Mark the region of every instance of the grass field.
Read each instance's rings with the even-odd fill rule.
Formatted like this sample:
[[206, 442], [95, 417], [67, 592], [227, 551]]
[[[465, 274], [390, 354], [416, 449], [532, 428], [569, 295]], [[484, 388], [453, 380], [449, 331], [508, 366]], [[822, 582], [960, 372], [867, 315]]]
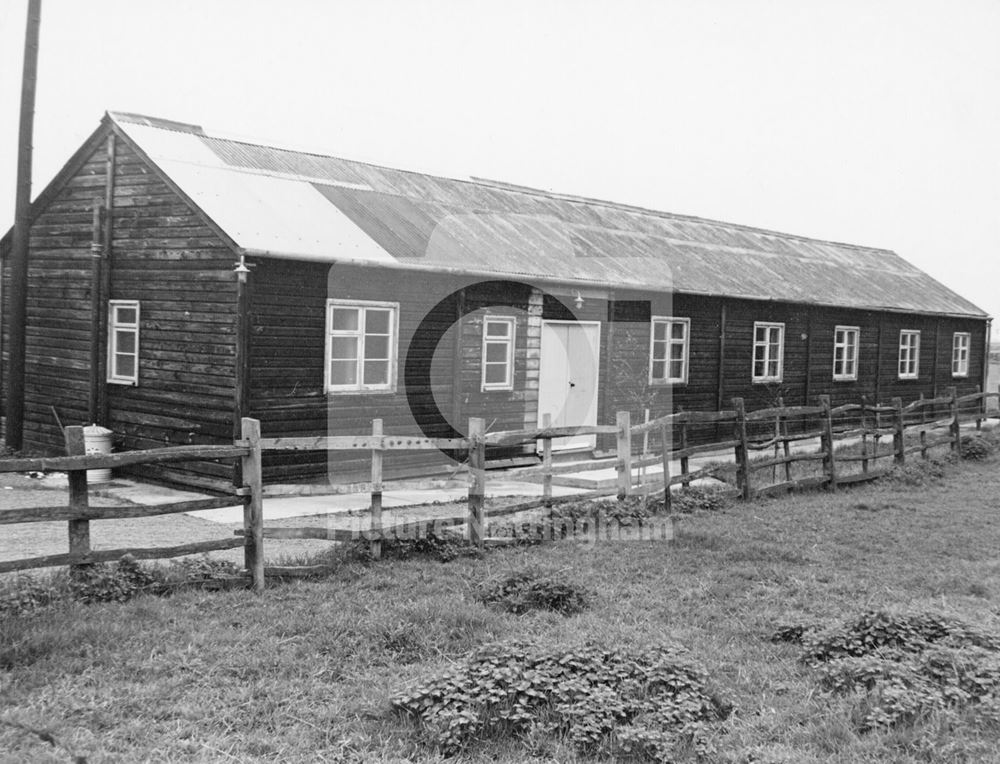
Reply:
[[[123, 604], [69, 605], [0, 620], [1, 750], [9, 761], [68, 761], [71, 753], [99, 761], [440, 761], [435, 750], [422, 744], [414, 726], [389, 712], [389, 697], [453, 666], [474, 647], [500, 640], [529, 639], [556, 650], [590, 640], [630, 652], [664, 640], [684, 646], [707, 671], [713, 689], [735, 703], [733, 715], [713, 728], [714, 760], [732, 762], [1000, 761], [1000, 723], [960, 713], [937, 714], [910, 726], [861, 734], [853, 723], [862, 697], [832, 697], [819, 689], [814, 671], [800, 663], [798, 646], [772, 643], [768, 637], [781, 624], [840, 621], [872, 608], [933, 611], [1000, 633], [1000, 461], [996, 455], [986, 462], [948, 464], [936, 479], [924, 465], [913, 465], [905, 478], [837, 492], [796, 495], [682, 516], [674, 543], [558, 543], [492, 552], [445, 562], [423, 558], [366, 563], [345, 561], [332, 579], [273, 586], [263, 594], [187, 591], [168, 597], [143, 596]], [[515, 615], [489, 609], [473, 596], [477, 582], [532, 565], [593, 592], [591, 607], [569, 618], [546, 611]], [[527, 749], [512, 741], [490, 741], [462, 752], [459, 761], [573, 761], [573, 752], [558, 739]], [[15, 725], [50, 731], [56, 746]]]

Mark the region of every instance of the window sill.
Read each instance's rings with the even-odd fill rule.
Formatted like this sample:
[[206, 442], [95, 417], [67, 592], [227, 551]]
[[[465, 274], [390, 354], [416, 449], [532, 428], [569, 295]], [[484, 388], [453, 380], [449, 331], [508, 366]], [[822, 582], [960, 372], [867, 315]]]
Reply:
[[369, 395], [390, 395], [395, 393], [396, 389], [361, 389], [339, 390], [328, 390], [324, 391], [326, 395], [331, 397], [346, 396]]

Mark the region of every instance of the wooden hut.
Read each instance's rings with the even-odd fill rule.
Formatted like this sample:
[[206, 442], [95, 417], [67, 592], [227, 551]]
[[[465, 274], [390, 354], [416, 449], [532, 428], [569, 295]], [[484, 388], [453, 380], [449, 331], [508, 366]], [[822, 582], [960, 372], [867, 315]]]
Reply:
[[[388, 431], [448, 436], [479, 415], [494, 430], [531, 427], [547, 412], [561, 425], [613, 422], [616, 410], [715, 410], [740, 395], [755, 409], [782, 397], [789, 406], [830, 394], [834, 403], [937, 395], [950, 385], [968, 393], [984, 382], [989, 321], [984, 312], [890, 251], [837, 243], [479, 179], [455, 180], [214, 136], [197, 126], [130, 114], [110, 113], [33, 204], [28, 292], [25, 448], [57, 452], [63, 444], [58, 424], [98, 422], [115, 431], [119, 449], [229, 441], [240, 416], [260, 418], [265, 436], [365, 433], [378, 416]], [[328, 472], [333, 480], [352, 480], [366, 463], [303, 454], [267, 461], [266, 480], [285, 482]], [[206, 463], [159, 471], [156, 477], [217, 488], [231, 478], [221, 465]], [[427, 461], [392, 459], [398, 474], [429, 469]], [[532, 458], [523, 451], [496, 451], [496, 464]], [[601, 448], [591, 437], [559, 443], [563, 448]], [[7, 291], [10, 234], [0, 242]]]

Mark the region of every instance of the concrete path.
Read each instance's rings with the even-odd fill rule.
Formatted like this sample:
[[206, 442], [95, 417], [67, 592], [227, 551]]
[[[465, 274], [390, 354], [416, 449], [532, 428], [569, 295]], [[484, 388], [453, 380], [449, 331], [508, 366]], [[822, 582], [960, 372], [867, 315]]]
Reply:
[[[322, 496], [266, 497], [264, 501], [264, 519], [271, 520], [318, 515], [366, 515], [370, 504], [370, 495], [365, 493]], [[141, 505], [148, 505], [195, 500], [207, 495], [123, 478], [116, 478], [109, 483], [92, 485], [92, 496], [103, 496]], [[466, 482], [454, 479], [432, 489], [392, 489], [392, 481], [387, 481], [383, 493], [383, 507], [390, 512], [396, 508], [418, 505], [439, 505], [465, 501], [468, 494]], [[486, 495], [493, 498], [510, 496], [527, 497], [542, 496], [542, 484], [499, 479], [488, 479]], [[222, 524], [242, 523], [243, 511], [240, 506], [185, 513], [191, 516]], [[588, 489], [553, 485], [553, 496], [573, 495]], [[48, 487], [60, 487], [66, 483], [65, 474], [52, 474], [43, 479]], [[434, 512], [424, 512], [428, 516], [433, 516]]]

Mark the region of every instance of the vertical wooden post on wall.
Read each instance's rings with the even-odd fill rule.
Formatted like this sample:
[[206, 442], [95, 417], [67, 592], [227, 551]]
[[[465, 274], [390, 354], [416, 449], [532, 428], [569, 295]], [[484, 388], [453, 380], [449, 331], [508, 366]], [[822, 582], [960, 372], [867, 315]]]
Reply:
[[664, 509], [667, 514], [672, 513], [671, 472], [670, 463], [671, 441], [672, 440], [669, 426], [665, 420], [660, 426], [660, 436], [662, 452], [662, 463], [664, 487]]
[[617, 464], [617, 497], [620, 502], [630, 494], [632, 478], [631, 430], [630, 411], [619, 411], [616, 416], [616, 425], [617, 429], [616, 438]]
[[726, 356], [726, 322], [727, 314], [725, 301], [722, 301], [720, 309], [719, 357], [718, 381], [717, 390], [717, 410], [722, 411], [724, 403], [724, 391], [725, 375], [724, 371]]
[[837, 478], [835, 458], [831, 405], [831, 400], [829, 395], [818, 396], [822, 410], [821, 415], [821, 446], [825, 454], [823, 461], [825, 471], [829, 478], [828, 489], [834, 492], [837, 488]]
[[[69, 508], [71, 512], [87, 513], [88, 503], [87, 470], [82, 469], [68, 471], [69, 487]], [[69, 554], [74, 555], [86, 555], [91, 551], [88, 519], [70, 519], [68, 523], [68, 532]], [[86, 454], [83, 426], [70, 426], [65, 428], [65, 446], [67, 456], [77, 456]], [[71, 570], [79, 569], [81, 565], [72, 565]]]
[[[235, 369], [233, 413], [234, 439], [240, 437], [241, 421], [249, 415], [249, 352], [250, 341], [249, 288], [249, 270], [244, 257], [241, 253], [239, 262], [233, 268], [237, 278], [237, 293], [235, 347]], [[233, 484], [239, 488], [245, 481], [240, 472], [242, 464], [234, 465]]]
[[455, 320], [452, 328], [454, 332], [452, 367], [452, 385], [451, 418], [453, 426], [457, 427], [461, 421], [463, 400], [462, 393], [463, 359], [462, 350], [463, 318], [466, 308], [466, 290], [463, 288], [458, 290], [456, 298], [456, 307]]
[[735, 457], [737, 465], [737, 486], [742, 490], [742, 499], [747, 500], [754, 498], [751, 483], [748, 442], [745, 404], [743, 397], [737, 397], [732, 399], [732, 404], [735, 411], [734, 438], [737, 442], [735, 449]]
[[[877, 342], [874, 391], [874, 405], [879, 405], [881, 390], [881, 373], [883, 354], [883, 323], [884, 323], [882, 314], [878, 314]], [[876, 416], [877, 422], [876, 426], [878, 426], [879, 416]]]
[[[617, 327], [617, 302], [615, 292], [611, 291], [608, 296], [607, 303], [607, 342], [606, 347], [608, 369], [614, 368], [617, 361], [616, 357]], [[609, 394], [608, 385], [604, 385], [600, 387], [603, 391], [602, 412], [601, 420], [610, 422], [615, 412], [616, 402], [613, 395]], [[597, 440], [599, 446], [603, 451], [609, 444], [609, 437], [598, 434]]]
[[97, 424], [100, 413], [99, 396], [103, 380], [100, 376], [100, 365], [99, 360], [104, 344], [104, 339], [101, 334], [101, 307], [102, 301], [101, 288], [102, 254], [103, 248], [101, 230], [101, 203], [95, 199], [93, 214], [92, 228], [90, 282], [90, 343], [88, 391], [88, 422]]
[[[552, 438], [547, 437], [542, 439], [543, 471], [543, 497], [546, 501], [544, 506], [551, 507], [550, 501], [552, 497]], [[551, 427], [552, 418], [550, 413], [544, 413], [542, 417], [542, 425], [543, 429], [547, 429]]]
[[894, 429], [893, 440], [894, 462], [901, 465], [905, 463], [904, 438], [905, 425], [902, 399], [899, 397], [895, 397], [890, 401], [894, 410], [893, 415], [893, 423]]
[[950, 424], [951, 450], [957, 453], [960, 449], [960, 436], [961, 438], [960, 426], [959, 407], [957, 399], [957, 389], [954, 385], [947, 388], [947, 394], [949, 398]]
[[807, 322], [806, 347], [806, 355], [803, 405], [808, 405], [811, 398], [811, 371], [813, 365], [811, 361], [813, 348], [813, 339], [814, 329], [813, 312], [807, 308], [808, 317]]
[[102, 343], [103, 350], [98, 356], [98, 399], [96, 423], [110, 428], [110, 410], [107, 380], [107, 365], [108, 301], [111, 295], [111, 290], [113, 267], [114, 205], [116, 162], [116, 140], [114, 132], [109, 132], [106, 143], [105, 188], [104, 210], [103, 211], [100, 296], [99, 325], [98, 333]]
[[249, 449], [249, 453], [241, 459], [241, 474], [249, 492], [244, 509], [244, 564], [251, 577], [253, 589], [259, 593], [264, 587], [263, 526], [262, 459], [260, 421], [245, 417], [241, 421], [241, 434]]
[[485, 490], [485, 420], [481, 418], [470, 418], [469, 423], [468, 437], [470, 441], [469, 461], [470, 469], [470, 484], [468, 498], [468, 518], [469, 538], [470, 542], [477, 546], [483, 546], [485, 525], [484, 518]]
[[938, 378], [938, 368], [940, 337], [940, 332], [941, 320], [937, 319], [935, 323], [934, 332], [934, 346], [933, 350], [931, 371], [932, 391], [932, 397], [937, 398], [939, 393]]
[[377, 418], [372, 421], [372, 431], [373, 441], [371, 461], [371, 499], [370, 522], [371, 536], [369, 552], [372, 558], [377, 560], [381, 558], [382, 544], [381, 537], [382, 529], [383, 451], [382, 447], [383, 419]]

